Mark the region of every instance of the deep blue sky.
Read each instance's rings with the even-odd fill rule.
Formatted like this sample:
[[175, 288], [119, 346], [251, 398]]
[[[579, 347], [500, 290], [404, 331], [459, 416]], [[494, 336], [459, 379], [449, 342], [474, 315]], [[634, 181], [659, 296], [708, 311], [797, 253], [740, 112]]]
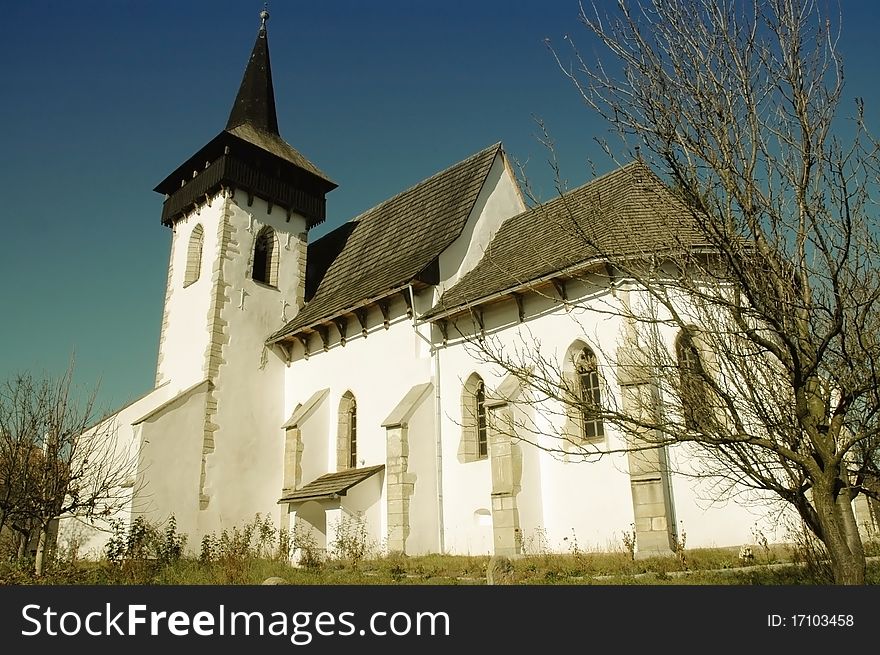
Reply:
[[[256, 35], [262, 3], [255, 0], [19, 2], [0, 0], [0, 305], [0, 381], [19, 370], [58, 372], [75, 351], [79, 382], [101, 381], [101, 403], [113, 407], [149, 391], [153, 381], [171, 232], [159, 223], [162, 197], [151, 188], [223, 128]], [[612, 166], [591, 141], [605, 134], [556, 67], [543, 41], [547, 37], [564, 49], [563, 36], [570, 33], [586, 55], [593, 47], [579, 21], [577, 0], [400, 0], [297, 2], [270, 3], [269, 40], [281, 135], [340, 185], [328, 197], [328, 222], [312, 232], [314, 238], [388, 197], [496, 141], [503, 141], [510, 156], [527, 164], [528, 177], [543, 199], [555, 193], [545, 150], [536, 139], [535, 115], [544, 121], [556, 141], [563, 175], [573, 187], [591, 178], [587, 160], [594, 159], [600, 174]], [[843, 51], [847, 68], [846, 102], [863, 95], [876, 117], [876, 10], [871, 2], [845, 2]]]

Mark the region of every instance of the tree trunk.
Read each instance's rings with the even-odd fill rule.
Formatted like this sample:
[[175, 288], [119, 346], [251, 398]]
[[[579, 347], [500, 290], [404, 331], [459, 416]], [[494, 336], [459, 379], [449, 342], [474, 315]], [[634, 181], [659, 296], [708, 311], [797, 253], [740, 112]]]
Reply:
[[823, 541], [829, 556], [835, 585], [865, 585], [866, 563], [861, 541], [858, 531], [850, 529], [856, 525], [852, 507], [847, 494], [836, 494], [828, 487], [817, 485], [813, 488], [813, 500], [823, 534]]
[[47, 523], [42, 523], [40, 527], [39, 536], [36, 553], [35, 562], [35, 574], [38, 576], [42, 575], [44, 570], [45, 557], [48, 540], [48, 536], [49, 528]]
[[27, 553], [27, 548], [29, 541], [29, 535], [20, 532], [16, 532], [17, 536], [18, 545], [17, 552], [17, 560], [19, 563], [23, 561]]
[[837, 499], [838, 508], [845, 530], [847, 544], [851, 552], [859, 556], [864, 557], [864, 550], [862, 541], [851, 500], [849, 493], [840, 493]]

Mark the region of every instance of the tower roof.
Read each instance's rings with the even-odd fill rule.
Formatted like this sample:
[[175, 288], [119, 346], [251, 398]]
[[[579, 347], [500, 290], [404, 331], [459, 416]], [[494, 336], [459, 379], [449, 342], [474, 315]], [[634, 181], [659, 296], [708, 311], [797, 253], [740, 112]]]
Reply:
[[261, 14], [261, 25], [237, 95], [226, 126], [226, 130], [231, 130], [241, 125], [246, 124], [258, 130], [272, 134], [279, 135], [271, 71], [266, 24], [269, 14], [265, 9]]
[[280, 137], [269, 56], [266, 24], [269, 14], [265, 9], [260, 14], [261, 26], [225, 128], [220, 133], [166, 177], [154, 190], [166, 195], [162, 216], [163, 224], [169, 225], [204, 200], [208, 195], [224, 185], [243, 190], [292, 211], [299, 212], [307, 218], [310, 228], [324, 220], [326, 211], [324, 195], [338, 186], [315, 165]]

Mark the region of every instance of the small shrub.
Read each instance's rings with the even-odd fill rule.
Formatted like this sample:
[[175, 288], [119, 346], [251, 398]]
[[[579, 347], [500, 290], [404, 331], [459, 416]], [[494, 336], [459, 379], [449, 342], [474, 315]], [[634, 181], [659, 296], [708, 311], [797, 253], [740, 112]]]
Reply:
[[791, 560], [804, 566], [808, 580], [818, 584], [832, 584], [834, 579], [828, 555], [824, 545], [803, 522], [788, 525], [788, 540], [790, 544]]
[[298, 564], [303, 567], [312, 570], [318, 570], [323, 566], [324, 560], [322, 549], [320, 549], [311, 528], [301, 524], [297, 526], [294, 531], [291, 543], [294, 552], [298, 552]]
[[684, 529], [683, 521], [680, 525], [680, 530], [677, 535], [673, 535], [673, 550], [682, 569], [688, 569], [688, 564], [686, 550], [685, 551], [686, 543], [686, 532]]
[[165, 565], [172, 564], [180, 560], [183, 554], [187, 536], [177, 533], [176, 518], [172, 515], [169, 519], [161, 539], [157, 541], [156, 550], [156, 555], [159, 563]]
[[373, 549], [365, 519], [359, 515], [354, 517], [348, 516], [342, 518], [336, 526], [336, 534], [334, 540], [329, 545], [330, 554], [335, 558], [346, 561], [355, 566], [372, 553]]
[[622, 542], [625, 550], [629, 555], [630, 559], [634, 561], [635, 557], [636, 543], [636, 533], [634, 523], [630, 523], [630, 531], [624, 531], [622, 537]]

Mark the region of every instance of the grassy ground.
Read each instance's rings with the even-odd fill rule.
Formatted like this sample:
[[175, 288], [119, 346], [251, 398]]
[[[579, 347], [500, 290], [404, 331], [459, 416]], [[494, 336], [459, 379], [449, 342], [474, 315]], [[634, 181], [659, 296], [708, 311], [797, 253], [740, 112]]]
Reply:
[[[316, 566], [296, 568], [282, 561], [253, 557], [226, 557], [209, 562], [186, 558], [163, 564], [151, 559], [132, 559], [114, 562], [59, 562], [44, 576], [36, 578], [26, 569], [0, 564], [0, 584], [83, 584], [218, 585], [258, 584], [270, 577], [279, 577], [294, 585], [381, 585], [404, 584], [431, 585], [485, 585], [489, 557], [446, 556], [434, 555], [415, 557], [398, 555], [371, 559], [329, 561]], [[504, 584], [537, 585], [575, 584], [650, 585], [668, 584], [689, 585], [773, 585], [824, 584], [830, 582], [823, 563], [799, 556], [796, 551], [782, 547], [761, 550], [750, 562], [740, 561], [737, 549], [696, 549], [684, 551], [679, 557], [634, 559], [627, 552], [530, 555], [512, 559], [512, 568], [504, 576]], [[880, 584], [880, 557], [869, 557], [868, 584]]]
[[[202, 539], [198, 556], [186, 556], [186, 538], [178, 533], [173, 517], [161, 529], [137, 518], [128, 528], [119, 524], [108, 542], [104, 561], [78, 561], [75, 548], [55, 562], [43, 576], [35, 577], [28, 566], [0, 563], [0, 584], [179, 585], [255, 585], [275, 576], [292, 585], [486, 585], [490, 556], [402, 555], [377, 556], [362, 523], [340, 526], [328, 560], [308, 535], [297, 540], [272, 525], [270, 517], [256, 517], [252, 523]], [[754, 545], [748, 558], [743, 558], [739, 548], [709, 548], [681, 550], [671, 557], [635, 558], [630, 542], [612, 552], [581, 551], [574, 547], [567, 555], [536, 552], [495, 563], [493, 574], [496, 584], [541, 585], [657, 585], [661, 584], [728, 585], [830, 584], [832, 580], [822, 549], [812, 537], [787, 545]], [[880, 541], [865, 543], [868, 562], [867, 580], [870, 585], [880, 583]], [[291, 567], [288, 555], [296, 547], [307, 566]]]

